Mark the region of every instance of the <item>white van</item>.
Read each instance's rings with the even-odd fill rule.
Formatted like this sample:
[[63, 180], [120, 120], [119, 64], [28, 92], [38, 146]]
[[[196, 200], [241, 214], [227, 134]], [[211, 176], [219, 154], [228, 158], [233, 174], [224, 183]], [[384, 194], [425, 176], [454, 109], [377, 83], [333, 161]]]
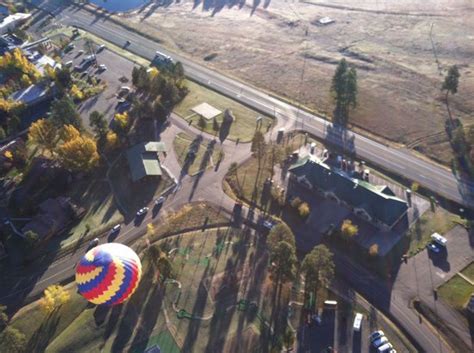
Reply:
[[359, 332], [361, 328], [362, 318], [363, 320], [363, 315], [360, 313], [356, 313], [354, 320], [353, 326], [353, 330], [357, 332]]
[[434, 233], [431, 235], [431, 239], [438, 244], [445, 247], [447, 243], [447, 239], [439, 234], [438, 233]]

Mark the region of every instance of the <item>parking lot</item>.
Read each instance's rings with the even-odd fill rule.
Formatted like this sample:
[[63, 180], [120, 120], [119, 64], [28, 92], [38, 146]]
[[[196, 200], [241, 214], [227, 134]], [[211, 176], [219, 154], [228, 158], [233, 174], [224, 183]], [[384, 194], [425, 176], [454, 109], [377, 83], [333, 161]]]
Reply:
[[[133, 62], [105, 48], [96, 54], [97, 64], [92, 64], [88, 66], [83, 70], [78, 71], [81, 76], [86, 77], [86, 75], [94, 76], [107, 84], [106, 89], [99, 94], [81, 103], [78, 108], [84, 123], [85, 128], [89, 126], [89, 117], [90, 113], [96, 110], [105, 114], [108, 121], [111, 121], [114, 115], [120, 107], [118, 100], [117, 94], [122, 86], [131, 86], [131, 73], [134, 66]], [[63, 58], [63, 64], [72, 60], [71, 71], [76, 66], [80, 66], [84, 64], [85, 57], [89, 55], [87, 48], [85, 48], [85, 41], [80, 38], [73, 41], [74, 49], [65, 54]], [[105, 65], [106, 69], [101, 71], [98, 67], [100, 65]]]

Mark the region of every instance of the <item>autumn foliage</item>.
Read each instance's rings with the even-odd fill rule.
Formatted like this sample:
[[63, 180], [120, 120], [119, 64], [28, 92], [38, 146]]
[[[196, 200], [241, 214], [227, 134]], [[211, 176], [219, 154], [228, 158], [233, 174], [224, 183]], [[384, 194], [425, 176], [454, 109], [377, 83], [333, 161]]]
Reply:
[[63, 304], [67, 303], [70, 299], [70, 294], [62, 286], [58, 285], [51, 285], [45, 289], [42, 299], [40, 301], [41, 308], [47, 313], [51, 313], [62, 306]]

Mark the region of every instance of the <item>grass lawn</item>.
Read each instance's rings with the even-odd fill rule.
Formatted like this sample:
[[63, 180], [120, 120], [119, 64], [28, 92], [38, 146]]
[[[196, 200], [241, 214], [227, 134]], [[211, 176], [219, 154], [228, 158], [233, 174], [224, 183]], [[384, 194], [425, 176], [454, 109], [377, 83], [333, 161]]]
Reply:
[[[233, 194], [249, 202], [254, 202], [259, 208], [272, 208], [271, 199], [267, 197], [262, 197], [265, 179], [271, 178], [271, 158], [270, 153], [266, 153], [264, 158], [262, 161], [262, 167], [258, 182], [256, 181], [258, 170], [258, 162], [257, 158], [252, 158], [243, 164], [239, 166], [236, 173], [229, 174], [226, 176], [226, 180]], [[282, 147], [284, 156], [299, 148], [302, 145], [304, 145], [305, 139], [304, 134], [298, 133], [291, 137]], [[306, 142], [309, 144], [316, 141], [309, 137]], [[274, 175], [274, 179], [278, 179], [281, 175], [278, 174]]]
[[[264, 118], [262, 124], [264, 131], [273, 123], [273, 119], [262, 115], [255, 111], [233, 100], [205, 87], [188, 80], [186, 84], [190, 91], [184, 99], [175, 107], [174, 112], [187, 120], [191, 119], [193, 125], [197, 126], [198, 116], [191, 117], [192, 114], [191, 109], [196, 106], [205, 102], [218, 109], [224, 112], [225, 109], [230, 109], [233, 113], [236, 119], [231, 126], [227, 138], [234, 140], [240, 139], [241, 142], [248, 142], [252, 139], [256, 126], [256, 117], [261, 116]], [[211, 134], [215, 133], [212, 129], [213, 125], [213, 121], [208, 121], [205, 131]], [[217, 119], [222, 128], [222, 114]]]
[[[199, 136], [193, 140], [190, 136], [184, 133], [179, 133], [175, 138], [173, 145], [179, 162], [181, 166], [188, 165], [188, 174], [193, 175], [197, 174], [200, 171], [212, 167], [218, 163], [219, 157], [222, 150], [217, 144], [209, 143], [204, 143], [199, 140]], [[197, 152], [194, 158], [187, 163], [187, 155], [191, 145], [197, 146]]]
[[146, 205], [162, 193], [167, 188], [173, 184], [172, 180], [164, 170], [161, 179], [155, 178], [143, 179], [137, 182], [133, 182], [130, 175], [129, 166], [125, 156], [122, 156], [118, 162], [114, 166], [110, 174], [113, 186], [120, 203], [125, 209], [126, 215], [129, 216], [133, 215], [137, 210]]
[[460, 217], [445, 210], [439, 207], [438, 206], [434, 213], [430, 211], [425, 212], [416, 223], [412, 226], [407, 234], [410, 240], [409, 248], [407, 252], [408, 256], [412, 256], [422, 250], [431, 239], [430, 237], [432, 233], [437, 232], [440, 234], [444, 234], [453, 228], [456, 224], [464, 222]]
[[473, 262], [462, 270], [461, 273], [464, 275], [472, 281], [474, 281], [474, 262]]
[[462, 310], [469, 299], [474, 290], [474, 287], [461, 277], [456, 275], [437, 289], [440, 297], [453, 307], [459, 310]]

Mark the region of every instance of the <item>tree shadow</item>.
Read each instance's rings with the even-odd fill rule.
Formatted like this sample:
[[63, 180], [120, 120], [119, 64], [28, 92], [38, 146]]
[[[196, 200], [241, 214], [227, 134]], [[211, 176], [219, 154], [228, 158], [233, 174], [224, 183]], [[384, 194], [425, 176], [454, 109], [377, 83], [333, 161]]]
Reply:
[[223, 143], [229, 135], [231, 126], [232, 126], [233, 120], [229, 118], [224, 117], [219, 130], [219, 139], [221, 143]]
[[49, 314], [45, 320], [37, 330], [31, 337], [28, 343], [27, 348], [27, 352], [43, 352], [47, 347], [51, 340], [54, 336], [57, 327], [59, 323], [60, 315], [58, 309]]
[[355, 135], [349, 130], [345, 127], [341, 125], [333, 124], [329, 125], [328, 123], [325, 128], [325, 134], [324, 139], [330, 143], [342, 148], [347, 154], [353, 155], [356, 153], [355, 144]]

